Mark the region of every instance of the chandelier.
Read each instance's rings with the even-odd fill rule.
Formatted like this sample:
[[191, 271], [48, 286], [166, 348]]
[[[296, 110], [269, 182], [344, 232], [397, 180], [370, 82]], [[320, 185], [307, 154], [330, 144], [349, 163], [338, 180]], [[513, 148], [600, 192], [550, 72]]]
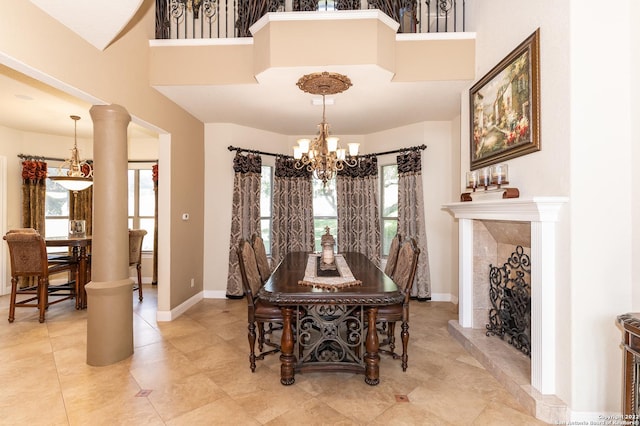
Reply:
[[333, 179], [338, 172], [344, 169], [345, 165], [353, 167], [359, 163], [357, 158], [359, 143], [348, 143], [349, 155], [346, 155], [346, 150], [340, 147], [338, 138], [329, 135], [329, 125], [326, 121], [325, 112], [325, 95], [340, 93], [349, 88], [352, 84], [347, 76], [336, 73], [326, 72], [308, 74], [300, 78], [297, 85], [302, 91], [322, 96], [322, 122], [318, 125], [319, 133], [313, 140], [307, 138], [297, 139], [298, 146], [294, 146], [294, 156], [296, 169], [306, 168], [317, 179], [322, 180], [324, 188], [328, 182]]
[[[65, 160], [58, 168], [58, 175], [48, 177], [53, 181], [59, 184], [68, 190], [75, 192], [83, 190], [89, 187], [93, 184], [92, 178], [93, 174], [93, 170], [90, 164], [85, 161], [80, 162], [77, 146], [77, 122], [81, 117], [72, 114], [70, 117], [74, 122], [74, 145], [71, 151], [71, 158]], [[62, 174], [64, 169], [68, 169], [66, 175]]]

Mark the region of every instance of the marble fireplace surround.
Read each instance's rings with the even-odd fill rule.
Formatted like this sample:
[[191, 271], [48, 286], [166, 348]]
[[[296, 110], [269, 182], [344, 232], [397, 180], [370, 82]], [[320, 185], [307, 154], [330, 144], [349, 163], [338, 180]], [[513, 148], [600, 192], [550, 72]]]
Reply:
[[[567, 407], [554, 395], [556, 391], [556, 334], [555, 330], [556, 292], [556, 233], [555, 224], [558, 220], [560, 210], [569, 200], [565, 197], [533, 197], [527, 198], [487, 200], [453, 203], [443, 205], [459, 222], [459, 319], [451, 321], [449, 331], [487, 368], [489, 363], [494, 375], [511, 393], [537, 417], [548, 422], [562, 420]], [[482, 324], [473, 324], [479, 320], [474, 318], [474, 253], [474, 221], [528, 222], [530, 226], [531, 250], [531, 346], [530, 377], [521, 377], [529, 366], [529, 359], [523, 356], [507, 357], [497, 362], [490, 359], [501, 351], [512, 353], [512, 349], [499, 340], [488, 343], [483, 331], [486, 321]]]

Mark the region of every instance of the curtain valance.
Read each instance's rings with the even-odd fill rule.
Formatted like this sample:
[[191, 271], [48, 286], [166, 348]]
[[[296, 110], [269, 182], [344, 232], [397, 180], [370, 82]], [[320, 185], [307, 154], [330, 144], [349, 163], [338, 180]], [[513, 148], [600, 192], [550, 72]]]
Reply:
[[251, 153], [244, 155], [238, 152], [235, 156], [233, 162], [233, 168], [236, 173], [261, 173], [262, 160], [261, 156]]
[[351, 167], [345, 165], [343, 170], [338, 171], [338, 176], [341, 176], [355, 178], [361, 178], [373, 176], [378, 176], [378, 164], [377, 157], [366, 157], [364, 158], [360, 158], [358, 162], [355, 166]]

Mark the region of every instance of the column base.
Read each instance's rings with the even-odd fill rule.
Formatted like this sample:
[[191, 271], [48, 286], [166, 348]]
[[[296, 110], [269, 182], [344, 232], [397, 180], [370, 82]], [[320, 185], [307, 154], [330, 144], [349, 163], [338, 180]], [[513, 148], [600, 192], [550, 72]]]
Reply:
[[113, 364], [127, 358], [133, 354], [133, 308], [132, 295], [133, 281], [128, 278], [124, 280], [101, 282], [91, 282], [85, 286], [87, 297], [88, 312], [87, 327], [87, 365], [102, 366]]

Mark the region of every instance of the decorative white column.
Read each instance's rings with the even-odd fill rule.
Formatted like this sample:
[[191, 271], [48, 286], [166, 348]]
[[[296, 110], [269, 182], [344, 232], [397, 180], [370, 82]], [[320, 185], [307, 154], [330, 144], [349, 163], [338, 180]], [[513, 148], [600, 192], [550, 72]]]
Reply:
[[460, 306], [459, 323], [463, 328], [473, 328], [474, 285], [473, 280], [473, 220], [492, 220], [530, 222], [531, 228], [531, 385], [542, 394], [554, 394], [556, 389], [556, 336], [555, 323], [556, 301], [556, 239], [555, 224], [558, 220], [560, 208], [569, 200], [565, 197], [535, 197], [524, 199], [510, 199], [453, 203], [444, 205], [459, 221], [460, 243], [459, 270]]
[[92, 106], [90, 111], [94, 126], [94, 169], [92, 255], [92, 281], [86, 286], [88, 307], [87, 336], [87, 363], [98, 367], [115, 363], [133, 354], [133, 313], [132, 282], [129, 278], [128, 229], [128, 167], [127, 128], [131, 118], [125, 108], [118, 105]]

